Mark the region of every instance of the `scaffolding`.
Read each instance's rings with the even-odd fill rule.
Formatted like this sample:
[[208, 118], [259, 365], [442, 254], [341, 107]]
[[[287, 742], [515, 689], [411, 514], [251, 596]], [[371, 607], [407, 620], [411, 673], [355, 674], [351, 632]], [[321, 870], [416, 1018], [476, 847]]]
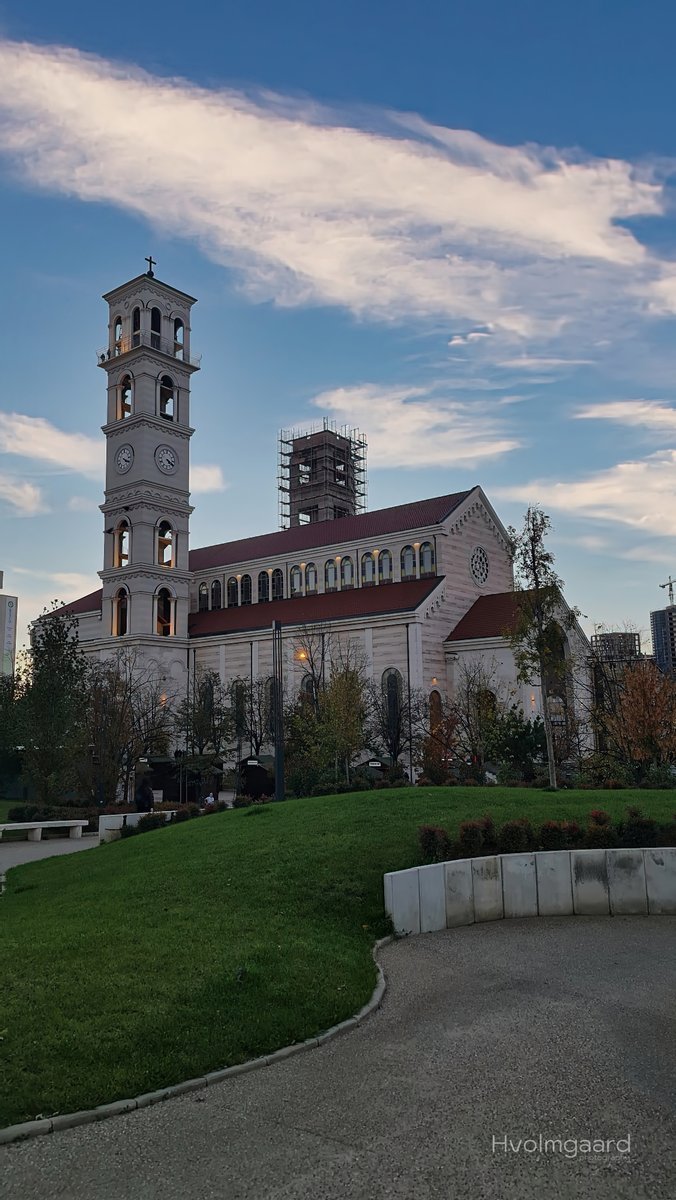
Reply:
[[284, 528], [354, 515], [365, 511], [367, 506], [367, 438], [359, 429], [344, 425], [339, 427], [325, 418], [321, 424], [305, 429], [280, 430], [278, 447], [279, 525]]

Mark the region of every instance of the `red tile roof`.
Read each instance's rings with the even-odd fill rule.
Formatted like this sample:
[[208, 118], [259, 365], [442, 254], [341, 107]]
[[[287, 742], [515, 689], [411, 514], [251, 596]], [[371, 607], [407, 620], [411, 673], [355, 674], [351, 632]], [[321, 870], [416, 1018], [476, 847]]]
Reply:
[[499, 637], [508, 635], [515, 627], [518, 609], [518, 594], [512, 591], [482, 596], [477, 599], [473, 605], [448, 636], [446, 642], [453, 642], [479, 638]]
[[102, 606], [102, 589], [99, 589], [65, 605], [57, 611], [74, 615], [100, 611]]
[[240, 607], [191, 613], [188, 624], [190, 637], [195, 638], [269, 628], [273, 620], [280, 621], [284, 626], [309, 624], [403, 612], [410, 612], [418, 608], [444, 577], [436, 577], [431, 579], [406, 582], [296, 598]]
[[341, 518], [295, 527], [285, 530], [192, 550], [188, 559], [191, 571], [196, 571], [285, 554], [289, 556], [310, 550], [347, 542], [354, 542], [438, 524], [461, 504], [470, 494], [470, 490]]

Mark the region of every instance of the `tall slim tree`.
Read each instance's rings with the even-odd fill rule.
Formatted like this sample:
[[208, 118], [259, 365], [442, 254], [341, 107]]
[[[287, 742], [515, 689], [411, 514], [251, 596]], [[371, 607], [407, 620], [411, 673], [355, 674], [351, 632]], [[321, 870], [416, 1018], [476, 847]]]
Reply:
[[519, 680], [532, 685], [538, 678], [541, 689], [550, 787], [557, 788], [556, 748], [552, 719], [552, 705], [565, 687], [569, 668], [565, 655], [565, 633], [574, 626], [580, 610], [568, 608], [562, 597], [563, 583], [554, 569], [554, 556], [546, 546], [546, 539], [551, 527], [550, 518], [536, 505], [527, 509], [522, 530], [509, 529], [513, 543], [517, 598], [516, 622], [510, 638]]
[[87, 662], [77, 640], [77, 622], [72, 617], [56, 612], [61, 606], [56, 600], [51, 610], [46, 609], [33, 626], [31, 650], [17, 669], [18, 715], [18, 734], [22, 750], [23, 773], [35, 787], [39, 803], [45, 806], [60, 800], [76, 784], [76, 769], [87, 703]]

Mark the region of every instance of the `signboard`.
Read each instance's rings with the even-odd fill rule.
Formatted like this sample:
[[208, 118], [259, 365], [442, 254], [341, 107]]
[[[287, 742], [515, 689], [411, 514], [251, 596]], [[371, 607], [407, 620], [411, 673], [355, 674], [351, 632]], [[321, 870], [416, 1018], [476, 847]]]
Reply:
[[17, 629], [17, 618], [18, 602], [17, 597], [0, 595], [0, 674], [10, 675], [14, 674], [16, 647]]
[[378, 768], [382, 769], [383, 765], [381, 761], [377, 760], [372, 760], [368, 762], [368, 768]]

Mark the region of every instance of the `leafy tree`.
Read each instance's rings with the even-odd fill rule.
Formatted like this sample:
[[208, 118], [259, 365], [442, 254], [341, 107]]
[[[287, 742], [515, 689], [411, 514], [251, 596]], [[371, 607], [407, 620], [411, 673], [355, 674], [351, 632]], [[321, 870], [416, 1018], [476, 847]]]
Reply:
[[625, 670], [615, 710], [606, 720], [606, 731], [612, 748], [620, 758], [642, 771], [649, 767], [672, 763], [676, 758], [676, 680], [664, 675], [649, 659], [637, 662]]
[[239, 740], [249, 742], [251, 755], [259, 756], [263, 746], [272, 744], [274, 740], [274, 699], [272, 678], [257, 677], [253, 679], [235, 680], [230, 689], [230, 701], [233, 725], [237, 727]]
[[327, 740], [334, 750], [337, 777], [339, 762], [344, 769], [346, 782], [349, 783], [351, 766], [358, 753], [364, 749], [367, 708], [366, 703], [366, 683], [364, 657], [354, 642], [338, 645], [334, 654], [330, 679], [323, 694], [320, 711], [322, 722], [326, 728]]
[[14, 675], [0, 675], [0, 784], [6, 779], [18, 775], [20, 759], [16, 748], [19, 740], [18, 729], [18, 708], [17, 681]]
[[409, 696], [399, 671], [390, 671], [381, 682], [370, 680], [366, 686], [367, 719], [366, 737], [373, 750], [382, 757], [389, 758], [390, 766], [394, 767], [411, 746], [414, 735], [420, 728], [420, 697]]
[[447, 782], [452, 765], [458, 753], [457, 716], [454, 705], [435, 691], [429, 699], [421, 692], [417, 692], [413, 698], [413, 716], [414, 746], [417, 762], [424, 776], [430, 783], [439, 785]]
[[565, 633], [574, 626], [579, 610], [567, 608], [562, 598], [563, 583], [554, 570], [554, 557], [544, 543], [552, 525], [549, 518], [539, 507], [530, 506], [526, 514], [523, 528], [519, 533], [513, 528], [509, 530], [513, 543], [517, 590], [517, 605], [516, 622], [510, 637], [519, 679], [529, 685], [539, 678], [541, 690], [550, 787], [557, 788], [555, 736], [551, 710], [556, 703], [561, 704], [561, 694], [565, 689], [569, 669], [565, 655]]
[[63, 798], [63, 793], [71, 789], [77, 780], [77, 765], [87, 704], [86, 680], [88, 671], [87, 662], [77, 640], [77, 622], [71, 617], [55, 611], [63, 606], [55, 601], [51, 610], [45, 609], [32, 628], [32, 647], [17, 669], [16, 687], [19, 700], [17, 733], [22, 750], [23, 772], [35, 788], [39, 804], [44, 807]]
[[505, 712], [498, 714], [491, 732], [489, 748], [490, 757], [513, 768], [515, 777], [530, 781], [534, 779], [536, 763], [544, 759], [547, 752], [544, 724], [541, 718], [527, 719], [519, 707], [513, 705]]

